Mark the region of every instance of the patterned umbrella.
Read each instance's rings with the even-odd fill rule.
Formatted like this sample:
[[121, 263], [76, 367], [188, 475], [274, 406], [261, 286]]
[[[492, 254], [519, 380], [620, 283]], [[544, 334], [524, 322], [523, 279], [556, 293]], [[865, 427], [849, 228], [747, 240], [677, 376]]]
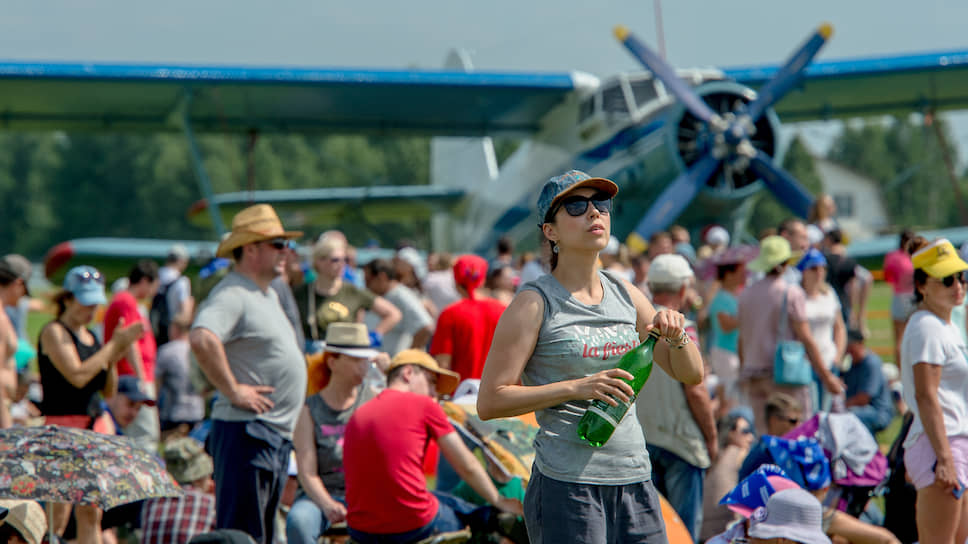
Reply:
[[174, 496], [182, 494], [181, 490], [156, 457], [135, 447], [125, 437], [100, 434], [90, 431], [52, 425], [13, 428], [0, 431], [0, 497], [63, 503], [95, 505], [105, 510], [127, 503], [151, 497]]

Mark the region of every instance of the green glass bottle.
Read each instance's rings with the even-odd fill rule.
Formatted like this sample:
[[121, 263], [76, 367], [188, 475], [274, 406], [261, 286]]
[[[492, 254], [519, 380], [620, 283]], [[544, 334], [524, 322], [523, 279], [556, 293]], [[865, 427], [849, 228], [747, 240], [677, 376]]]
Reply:
[[635, 377], [631, 380], [624, 380], [632, 387], [634, 394], [627, 404], [619, 401], [617, 407], [600, 400], [593, 400], [578, 424], [577, 429], [578, 437], [593, 447], [601, 447], [607, 442], [625, 415], [643, 386], [650, 376], [653, 365], [653, 355], [654, 347], [659, 336], [658, 330], [653, 329], [645, 341], [622, 356], [617, 367], [630, 373]]

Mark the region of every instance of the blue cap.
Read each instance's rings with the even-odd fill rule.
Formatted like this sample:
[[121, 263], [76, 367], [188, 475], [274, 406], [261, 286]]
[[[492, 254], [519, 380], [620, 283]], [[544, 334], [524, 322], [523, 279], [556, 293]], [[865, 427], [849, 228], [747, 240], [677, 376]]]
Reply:
[[105, 282], [104, 276], [96, 269], [90, 266], [83, 265], [72, 268], [65, 276], [63, 287], [66, 291], [70, 292], [79, 303], [85, 306], [99, 305], [107, 303], [104, 286]]
[[779, 466], [771, 464], [764, 464], [740, 482], [730, 491], [720, 499], [719, 503], [744, 516], [748, 517], [758, 508], [766, 505], [767, 499], [776, 491], [793, 488], [799, 488], [798, 484], [790, 479], [787, 475]]
[[586, 187], [595, 188], [608, 194], [613, 198], [618, 192], [618, 187], [613, 181], [603, 178], [593, 178], [583, 171], [571, 170], [561, 175], [550, 178], [543, 186], [537, 204], [539, 219], [539, 226], [544, 223], [548, 213], [563, 197], [579, 188]]
[[795, 267], [802, 272], [805, 270], [819, 266], [823, 266], [826, 267], [828, 263], [822, 252], [814, 248], [809, 248]]
[[141, 381], [135, 375], [125, 375], [118, 378], [118, 393], [123, 394], [134, 402], [142, 402], [150, 406], [154, 406], [155, 402], [153, 398], [146, 393]]

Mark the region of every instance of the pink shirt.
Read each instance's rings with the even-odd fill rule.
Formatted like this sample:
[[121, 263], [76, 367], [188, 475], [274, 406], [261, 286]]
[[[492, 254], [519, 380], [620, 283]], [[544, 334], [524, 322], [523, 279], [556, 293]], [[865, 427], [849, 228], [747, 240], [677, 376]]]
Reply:
[[895, 294], [913, 294], [913, 266], [909, 255], [905, 250], [898, 249], [889, 253], [885, 256], [883, 268], [885, 282], [886, 281], [891, 284]]
[[[756, 376], [771, 376], [780, 326], [781, 310], [784, 293], [788, 292], [786, 311], [792, 327], [792, 323], [806, 321], [805, 294], [800, 286], [788, 283], [781, 277], [768, 276], [745, 289], [738, 298], [738, 313], [741, 349], [740, 358], [742, 362], [740, 378], [744, 379]], [[792, 331], [787, 339], [792, 338]]]

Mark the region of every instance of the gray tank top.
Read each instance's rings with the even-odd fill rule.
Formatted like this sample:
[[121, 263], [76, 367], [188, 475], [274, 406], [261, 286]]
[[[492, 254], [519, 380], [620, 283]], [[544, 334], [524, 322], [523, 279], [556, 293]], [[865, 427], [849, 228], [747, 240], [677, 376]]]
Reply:
[[[585, 377], [604, 370], [615, 368], [622, 355], [640, 343], [636, 327], [636, 309], [621, 280], [610, 272], [600, 270], [599, 275], [604, 291], [603, 299], [598, 305], [587, 305], [578, 301], [549, 273], [525, 285], [522, 289], [537, 291], [545, 301], [543, 321], [533, 353], [523, 371], [522, 380], [525, 385], [541, 385]], [[535, 463], [539, 471], [547, 477], [566, 482], [601, 485], [622, 485], [651, 480], [651, 467], [644, 436], [633, 405], [629, 410], [609, 441], [601, 448], [590, 447], [578, 438], [575, 430], [590, 401], [570, 401], [535, 412], [540, 428], [535, 440]]]

